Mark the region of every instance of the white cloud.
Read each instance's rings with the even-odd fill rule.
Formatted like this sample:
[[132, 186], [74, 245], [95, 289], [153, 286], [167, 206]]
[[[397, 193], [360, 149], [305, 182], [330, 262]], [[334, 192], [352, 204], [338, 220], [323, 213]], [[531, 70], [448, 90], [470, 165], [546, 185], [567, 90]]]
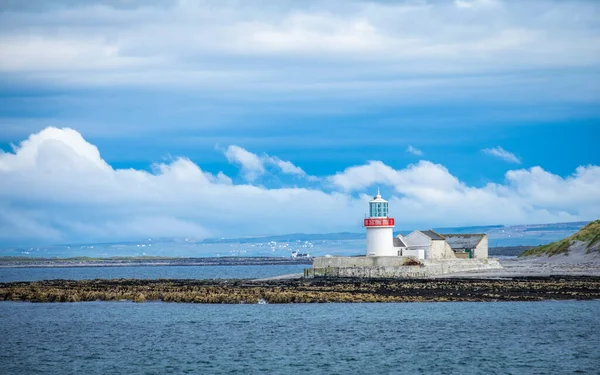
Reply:
[[515, 155], [509, 151], [505, 150], [501, 147], [497, 147], [493, 148], [488, 148], [481, 150], [486, 154], [495, 157], [499, 158], [507, 162], [518, 164], [520, 164], [521, 160]]
[[356, 190], [361, 191], [370, 186], [385, 185], [392, 187], [398, 195], [390, 199], [390, 206], [408, 222], [438, 222], [443, 221], [452, 225], [482, 223], [510, 223], [555, 222], [585, 219], [594, 219], [600, 216], [600, 170], [599, 166], [582, 166], [571, 176], [564, 178], [545, 171], [540, 167], [506, 172], [506, 184], [490, 183], [480, 188], [468, 186], [461, 182], [443, 166], [426, 161], [397, 170], [377, 161], [360, 166], [351, 167], [331, 177], [330, 182], [348, 191]]
[[[584, 1], [559, 2], [544, 0], [513, 3], [488, 0], [458, 0], [454, 3], [434, 1], [381, 2], [332, 0], [308, 6], [302, 2], [283, 1], [276, 7], [253, 1], [183, 1], [164, 4], [149, 3], [145, 6], [115, 7], [109, 2], [98, 1], [70, 6], [7, 7], [0, 15], [0, 71], [25, 81], [63, 86], [148, 86], [167, 87], [184, 86], [213, 94], [219, 91], [231, 92], [232, 87], [253, 97], [257, 91], [274, 93], [276, 98], [308, 92], [310, 98], [317, 94], [343, 97], [372, 90], [382, 97], [390, 97], [389, 89], [413, 98], [419, 88], [435, 86], [436, 90], [427, 90], [429, 98], [450, 84], [446, 78], [460, 73], [462, 84], [468, 76], [489, 87], [489, 80], [497, 90], [506, 90], [506, 72], [521, 72], [525, 69], [596, 67], [600, 61], [600, 49], [595, 17], [600, 7], [596, 2]], [[462, 85], [461, 90], [473, 89]], [[536, 88], [543, 83], [535, 81]]]
[[284, 161], [277, 158], [271, 158], [272, 162], [279, 167], [284, 174], [289, 174], [301, 176], [306, 176], [306, 172], [301, 168], [296, 166], [292, 163], [288, 161]]
[[264, 162], [257, 155], [247, 151], [245, 149], [235, 145], [230, 145], [225, 152], [225, 155], [229, 162], [241, 165], [245, 178], [249, 181], [254, 181], [259, 176], [265, 173]]
[[419, 149], [416, 148], [411, 145], [409, 145], [406, 150], [406, 152], [407, 152], [414, 155], [418, 156], [422, 156], [423, 154], [423, 152]]
[[[379, 161], [350, 167], [327, 178], [327, 191], [315, 188], [270, 188], [248, 184], [234, 184], [224, 173], [212, 174], [185, 157], [154, 165], [151, 172], [133, 169], [114, 169], [102, 159], [96, 147], [86, 141], [75, 130], [50, 128], [30, 136], [11, 152], [0, 153], [0, 241], [19, 240], [57, 242], [129, 239], [151, 236], [207, 236], [265, 234], [308, 232], [360, 231], [360, 219], [366, 211], [367, 194], [378, 185], [391, 187], [393, 194], [388, 197], [392, 214], [396, 216], [399, 228], [465, 225], [536, 223], [597, 219], [600, 211], [600, 166], [580, 166], [573, 175], [564, 178], [538, 167], [508, 171], [505, 183], [490, 183], [482, 187], [468, 186], [453, 175], [442, 165], [424, 161], [397, 170]], [[253, 171], [258, 171], [266, 164], [238, 148], [229, 148], [231, 160]], [[300, 174], [300, 170], [283, 163], [287, 173]]]
[[[177, 158], [167, 163], [154, 164], [151, 172], [132, 169], [114, 169], [96, 156], [97, 149], [73, 130], [50, 128], [31, 136], [10, 152], [0, 154], [0, 224], [0, 240], [14, 240], [16, 236], [26, 240], [36, 239], [55, 242], [75, 240], [109, 240], [150, 236], [209, 236], [284, 233], [292, 228], [309, 232], [319, 232], [323, 228], [336, 231], [348, 227], [347, 223], [331, 223], [328, 214], [333, 211], [346, 217], [360, 216], [361, 209], [356, 201], [346, 195], [299, 188], [268, 189], [248, 184], [235, 185], [222, 172], [215, 175], [205, 171], [187, 158]], [[230, 154], [233, 160], [245, 162], [248, 168], [260, 169], [255, 159], [234, 148]]]
[[110, 169], [109, 165], [101, 158], [98, 149], [93, 145], [87, 143], [79, 133], [72, 129], [61, 129], [49, 127], [36, 134], [32, 134], [29, 138], [21, 143], [20, 147], [13, 146], [13, 150], [19, 150], [18, 155], [10, 153], [4, 153], [0, 159], [0, 171], [27, 170], [43, 169], [49, 172], [53, 170], [84, 170], [97, 169], [103, 171]]
[[273, 166], [277, 168], [277, 171], [284, 174], [293, 175], [300, 177], [305, 177], [311, 180], [315, 178], [311, 176], [307, 176], [306, 172], [301, 168], [288, 161], [281, 160], [280, 158], [265, 154], [261, 156], [250, 152], [243, 148], [235, 145], [232, 145], [224, 152], [229, 162], [237, 164], [242, 167], [242, 171], [246, 179], [251, 182], [256, 180], [260, 176], [267, 173], [266, 166]]
[[417, 194], [421, 192], [425, 193], [433, 189], [439, 189], [444, 190], [453, 189], [459, 185], [459, 181], [447, 171], [447, 169], [441, 165], [432, 163], [428, 161], [420, 161], [416, 164], [411, 164], [407, 168], [400, 170], [396, 170], [380, 161], [371, 161], [364, 165], [351, 167], [330, 177], [329, 180], [332, 184], [346, 191], [363, 190], [368, 187], [379, 183], [391, 186], [396, 186], [399, 192], [405, 193], [411, 191]]
[[460, 8], [464, 8], [471, 9], [479, 7], [483, 7], [500, 6], [500, 2], [496, 0], [455, 0], [454, 3], [456, 7]]

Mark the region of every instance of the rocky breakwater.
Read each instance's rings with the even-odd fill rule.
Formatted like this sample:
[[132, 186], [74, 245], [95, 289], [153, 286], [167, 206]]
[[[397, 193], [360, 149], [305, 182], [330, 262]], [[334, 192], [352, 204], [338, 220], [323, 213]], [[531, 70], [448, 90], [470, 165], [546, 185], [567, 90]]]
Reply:
[[469, 301], [526, 301], [575, 299], [579, 300], [600, 299], [600, 277], [525, 277], [508, 279], [383, 279], [327, 278], [264, 281], [258, 282], [247, 280], [84, 280], [79, 281], [61, 280], [26, 282], [0, 283], [0, 301], [61, 302], [100, 301], [133, 301], [137, 302], [152, 301], [202, 303], [256, 303], [260, 302], [277, 303], [369, 302]]

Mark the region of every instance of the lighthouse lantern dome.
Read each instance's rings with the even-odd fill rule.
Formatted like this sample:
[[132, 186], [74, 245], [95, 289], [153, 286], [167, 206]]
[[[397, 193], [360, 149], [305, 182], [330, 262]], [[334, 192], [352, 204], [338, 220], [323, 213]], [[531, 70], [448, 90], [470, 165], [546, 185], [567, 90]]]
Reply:
[[379, 190], [377, 194], [369, 203], [369, 217], [380, 217], [387, 218], [389, 213], [388, 208], [388, 202], [381, 197]]

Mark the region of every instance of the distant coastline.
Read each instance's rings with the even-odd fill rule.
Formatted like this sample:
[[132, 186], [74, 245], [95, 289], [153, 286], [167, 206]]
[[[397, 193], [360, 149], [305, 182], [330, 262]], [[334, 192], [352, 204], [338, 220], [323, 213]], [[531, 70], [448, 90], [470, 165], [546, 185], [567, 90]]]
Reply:
[[166, 257], [143, 256], [137, 257], [121, 257], [99, 258], [84, 257], [58, 258], [18, 257], [0, 257], [0, 268], [39, 268], [62, 267], [120, 267], [165, 266], [234, 266], [257, 265], [285, 265], [304, 264], [308, 265], [312, 264], [312, 258], [270, 257]]
[[[109, 257], [68, 257], [64, 258], [23, 256], [1, 256], [0, 261], [0, 268], [71, 267], [124, 267], [147, 266], [216, 266], [223, 265], [228, 266], [241, 265], [277, 265], [312, 264], [312, 258], [304, 258], [253, 256], [194, 257], [135, 256]], [[505, 246], [501, 247], [490, 247], [489, 251], [491, 257], [514, 257], [535, 246]]]

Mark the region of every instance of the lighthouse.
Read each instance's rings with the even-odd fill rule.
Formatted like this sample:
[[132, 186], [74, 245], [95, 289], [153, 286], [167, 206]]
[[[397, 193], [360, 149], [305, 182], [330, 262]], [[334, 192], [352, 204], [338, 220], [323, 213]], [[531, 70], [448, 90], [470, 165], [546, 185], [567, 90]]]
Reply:
[[369, 202], [369, 217], [364, 219], [364, 225], [366, 229], [367, 245], [366, 256], [398, 256], [397, 250], [393, 247], [393, 238], [394, 218], [389, 217], [388, 202], [382, 198], [378, 189], [377, 195]]

